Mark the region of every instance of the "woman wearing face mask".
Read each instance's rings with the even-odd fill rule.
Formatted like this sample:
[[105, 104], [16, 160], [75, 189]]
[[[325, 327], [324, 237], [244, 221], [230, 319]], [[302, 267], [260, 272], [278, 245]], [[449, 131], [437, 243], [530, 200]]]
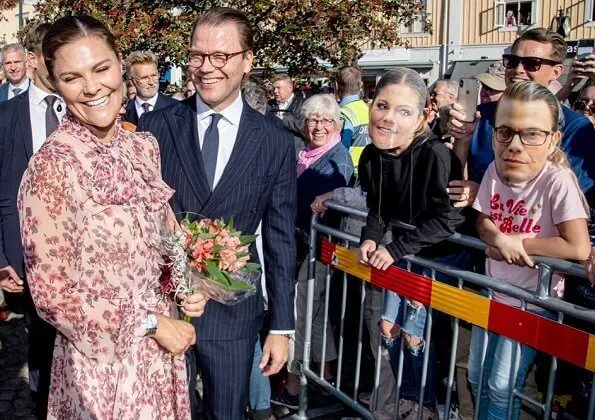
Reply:
[[[473, 207], [480, 212], [477, 222], [479, 237], [488, 244], [485, 269], [488, 276], [534, 292], [538, 284], [538, 273], [529, 255], [537, 255], [563, 259], [586, 260], [590, 253], [590, 244], [587, 226], [588, 207], [564, 154], [558, 147], [562, 135], [557, 126], [561, 109], [554, 95], [547, 88], [532, 82], [520, 82], [508, 86], [499, 102], [496, 111], [492, 144], [495, 152], [495, 161], [488, 168], [483, 178]], [[484, 388], [479, 391], [484, 330], [473, 326], [467, 376], [479, 407], [480, 419], [506, 419], [511, 391], [509, 384], [516, 342], [493, 333], [488, 334]], [[527, 375], [536, 356], [536, 350], [521, 344], [519, 367], [514, 388], [522, 392]], [[553, 275], [551, 296], [563, 297], [563, 279], [558, 275]], [[518, 300], [496, 292], [493, 299], [511, 306], [521, 307]], [[529, 304], [527, 310], [552, 319], [554, 314]], [[515, 397], [512, 418], [518, 420], [521, 402]]]
[[48, 418], [86, 419], [145, 418], [175, 419], [190, 418], [190, 412], [184, 352], [195, 340], [194, 326], [178, 319], [175, 303], [160, 291], [161, 260], [160, 239], [167, 231], [168, 220], [175, 221], [168, 202], [174, 192], [161, 179], [159, 150], [155, 139], [146, 133], [136, 134], [123, 130], [118, 115], [122, 102], [122, 71], [114, 37], [103, 24], [88, 16], [70, 16], [56, 20], [44, 38], [42, 50], [52, 83], [66, 103], [68, 112], [61, 124], [32, 158], [22, 180], [19, 195], [19, 207], [27, 280], [39, 315], [57, 329], [49, 397]]
[[[404, 255], [417, 254], [437, 259], [449, 253], [437, 243], [453, 234], [457, 226], [463, 222], [463, 217], [451, 204], [447, 191], [448, 182], [462, 175], [461, 165], [444, 144], [429, 132], [423, 113], [427, 92], [425, 84], [417, 72], [406, 68], [398, 68], [385, 73], [376, 87], [376, 95], [371, 107], [369, 129], [372, 143], [365, 148], [359, 163], [359, 175], [368, 184], [367, 203], [370, 210], [362, 235], [359, 256], [361, 261], [383, 271], [397, 261], [401, 267], [405, 263], [399, 261]], [[433, 347], [427, 348], [424, 341], [426, 308], [418, 302], [408, 302], [406, 321], [402, 319], [405, 300], [391, 291], [387, 296], [380, 326], [395, 368], [398, 362], [399, 340], [404, 338], [406, 346], [402, 388], [399, 415], [403, 418], [417, 418], [418, 410], [423, 410], [422, 418], [436, 417], [436, 360]], [[420, 392], [423, 357], [424, 351], [430, 351], [427, 381], [422, 404], [417, 404]], [[390, 225], [394, 218], [417, 227], [412, 230], [404, 230]], [[392, 241], [384, 247], [377, 247], [388, 229], [392, 229]]]

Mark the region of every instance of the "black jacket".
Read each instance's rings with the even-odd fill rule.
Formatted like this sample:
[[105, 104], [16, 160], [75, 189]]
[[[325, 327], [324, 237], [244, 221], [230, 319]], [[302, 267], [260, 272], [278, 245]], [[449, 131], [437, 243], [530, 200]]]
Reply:
[[369, 239], [379, 244], [386, 230], [391, 228], [391, 220], [396, 219], [417, 227], [413, 230], [406, 230], [392, 226], [393, 241], [387, 245], [387, 250], [396, 261], [406, 255], [417, 254], [432, 256], [452, 254], [452, 250], [436, 244], [451, 236], [464, 220], [460, 210], [453, 207], [446, 190], [449, 180], [462, 179], [462, 168], [460, 162], [448, 148], [434, 136], [425, 135], [416, 140], [405, 152], [398, 156], [391, 155], [371, 144], [364, 149], [359, 164], [359, 174], [363, 189], [367, 191], [367, 203], [370, 210], [366, 225], [362, 230], [362, 241]]
[[[126, 113], [122, 117], [122, 119], [138, 126], [139, 117], [136, 108], [136, 103], [135, 99], [128, 101], [126, 108]], [[168, 96], [158, 92], [158, 98], [155, 105], [153, 111], [160, 109], [173, 104], [177, 103], [178, 101]]]
[[301, 97], [295, 96], [286, 110], [280, 110], [278, 102], [274, 100], [269, 101], [268, 105], [267, 114], [273, 115], [276, 119], [278, 113], [282, 113], [283, 115], [282, 123], [284, 128], [291, 133], [294, 139], [294, 143], [296, 154], [306, 146], [306, 141], [302, 132], [302, 128], [299, 123], [300, 121], [300, 114], [302, 105], [305, 101], [305, 99]]

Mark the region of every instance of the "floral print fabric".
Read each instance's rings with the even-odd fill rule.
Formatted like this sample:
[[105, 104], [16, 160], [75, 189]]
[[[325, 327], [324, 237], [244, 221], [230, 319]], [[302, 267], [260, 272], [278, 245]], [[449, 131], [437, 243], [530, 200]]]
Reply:
[[143, 323], [149, 311], [172, 316], [176, 311], [174, 303], [159, 292], [160, 265], [159, 238], [166, 234], [167, 223], [172, 216], [168, 201], [174, 192], [161, 180], [159, 152], [155, 139], [148, 134], [126, 132], [117, 120], [115, 134], [111, 142], [103, 143], [69, 114], [62, 124], [31, 160], [22, 181], [19, 196], [19, 210], [28, 284], [40, 316], [58, 329], [52, 369], [48, 418], [69, 419], [171, 419], [190, 418], [188, 390], [184, 356], [171, 356], [154, 339], [145, 337]]

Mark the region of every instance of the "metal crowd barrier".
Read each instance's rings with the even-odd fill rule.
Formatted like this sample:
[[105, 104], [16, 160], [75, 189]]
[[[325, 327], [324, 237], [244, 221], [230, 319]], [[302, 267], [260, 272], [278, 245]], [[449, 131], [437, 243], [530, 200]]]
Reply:
[[[366, 282], [397, 293], [406, 299], [418, 301], [428, 307], [425, 341], [428, 349], [431, 342], [432, 319], [433, 309], [454, 317], [444, 417], [448, 416], [452, 397], [460, 319], [485, 329], [481, 367], [478, 390], [482, 389], [485, 379], [483, 374], [487, 347], [488, 331], [508, 337], [517, 342], [513, 357], [515, 364], [511, 385], [515, 383], [520, 357], [520, 342], [552, 356], [545, 402], [540, 402], [515, 390], [513, 385], [509, 401], [507, 418], [511, 418], [513, 399], [518, 398], [539, 409], [545, 419], [549, 420], [552, 413], [552, 403], [559, 360], [563, 360], [591, 372], [595, 371], [595, 336], [561, 323], [566, 315], [595, 324], [595, 312], [549, 296], [552, 272], [558, 272], [586, 278], [586, 270], [580, 265], [552, 258], [533, 257], [539, 268], [539, 285], [534, 293], [480, 274], [437, 263], [430, 260], [414, 256], [405, 256], [409, 268], [412, 263], [432, 270], [432, 279], [393, 266], [384, 272], [359, 263], [356, 253], [348, 249], [350, 244], [359, 245], [359, 237], [321, 223], [316, 213], [312, 218], [309, 258], [305, 337], [301, 376], [300, 400], [298, 418], [305, 419], [313, 416], [308, 411], [308, 381], [313, 381], [345, 405], [366, 419], [374, 419], [373, 412], [358, 402], [361, 367], [365, 288]], [[311, 368], [312, 322], [316, 258], [327, 265], [324, 325], [328, 323], [330, 279], [330, 267], [343, 272], [343, 288], [336, 382], [334, 385], [324, 379], [326, 346], [327, 338], [325, 328], [322, 345], [322, 361], [318, 373]], [[341, 390], [341, 374], [343, 363], [347, 280], [347, 274], [362, 279], [354, 389], [351, 396]], [[458, 245], [483, 250], [487, 246], [477, 238], [456, 234], [447, 240]], [[367, 211], [350, 207], [328, 200], [324, 206], [346, 215], [366, 217]], [[494, 292], [501, 292], [522, 301], [522, 309], [511, 307], [490, 299]], [[558, 314], [556, 322], [526, 311], [528, 302]], [[403, 368], [403, 340], [401, 340], [401, 355], [396, 378], [395, 419], [397, 415]], [[595, 378], [594, 374], [586, 419], [595, 420]], [[448, 274], [458, 279], [458, 288], [433, 279], [436, 272]], [[423, 361], [421, 394], [418, 400], [422, 402], [430, 352], [426, 350]], [[374, 378], [374, 392], [379, 388], [381, 343], [379, 341]], [[463, 289], [463, 283], [470, 283], [489, 290], [488, 297]], [[317, 249], [320, 233], [327, 236], [322, 240], [321, 250]], [[474, 419], [478, 418], [479, 404], [475, 404]], [[418, 410], [418, 420], [422, 419], [422, 410]], [[401, 227], [414, 228], [401, 222]], [[370, 407], [373, 411], [376, 403], [372, 401]]]

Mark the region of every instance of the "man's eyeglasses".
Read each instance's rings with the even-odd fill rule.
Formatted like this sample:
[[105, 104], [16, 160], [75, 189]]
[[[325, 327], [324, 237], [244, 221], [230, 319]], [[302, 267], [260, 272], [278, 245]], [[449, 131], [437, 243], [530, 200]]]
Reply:
[[324, 128], [328, 128], [332, 127], [335, 123], [335, 121], [331, 119], [320, 119], [322, 120], [314, 119], [308, 119], [307, 118], [306, 123], [308, 127], [312, 128], [316, 127], [320, 122]]
[[220, 68], [224, 67], [227, 63], [229, 59], [237, 55], [246, 53], [249, 50], [244, 50], [238, 52], [227, 54], [218, 52], [216, 53], [208, 54], [190, 53], [188, 59], [191, 66], [199, 68], [204, 64], [205, 57], [208, 57], [210, 64], [215, 68]]
[[494, 129], [494, 138], [500, 143], [506, 144], [511, 143], [515, 135], [518, 135], [522, 144], [529, 146], [542, 146], [546, 141], [548, 136], [554, 132], [536, 129], [514, 130], [508, 127], [501, 126]]
[[581, 99], [580, 99], [575, 102], [575, 103], [574, 107], [576, 111], [583, 113], [587, 113], [591, 115], [595, 115], [595, 103]]
[[514, 69], [521, 63], [523, 67], [526, 71], [533, 72], [539, 71], [542, 65], [552, 65], [550, 66], [561, 64], [561, 63], [553, 60], [536, 57], [521, 57], [516, 55], [510, 54], [504, 54], [502, 57], [503, 66], [508, 69]]

